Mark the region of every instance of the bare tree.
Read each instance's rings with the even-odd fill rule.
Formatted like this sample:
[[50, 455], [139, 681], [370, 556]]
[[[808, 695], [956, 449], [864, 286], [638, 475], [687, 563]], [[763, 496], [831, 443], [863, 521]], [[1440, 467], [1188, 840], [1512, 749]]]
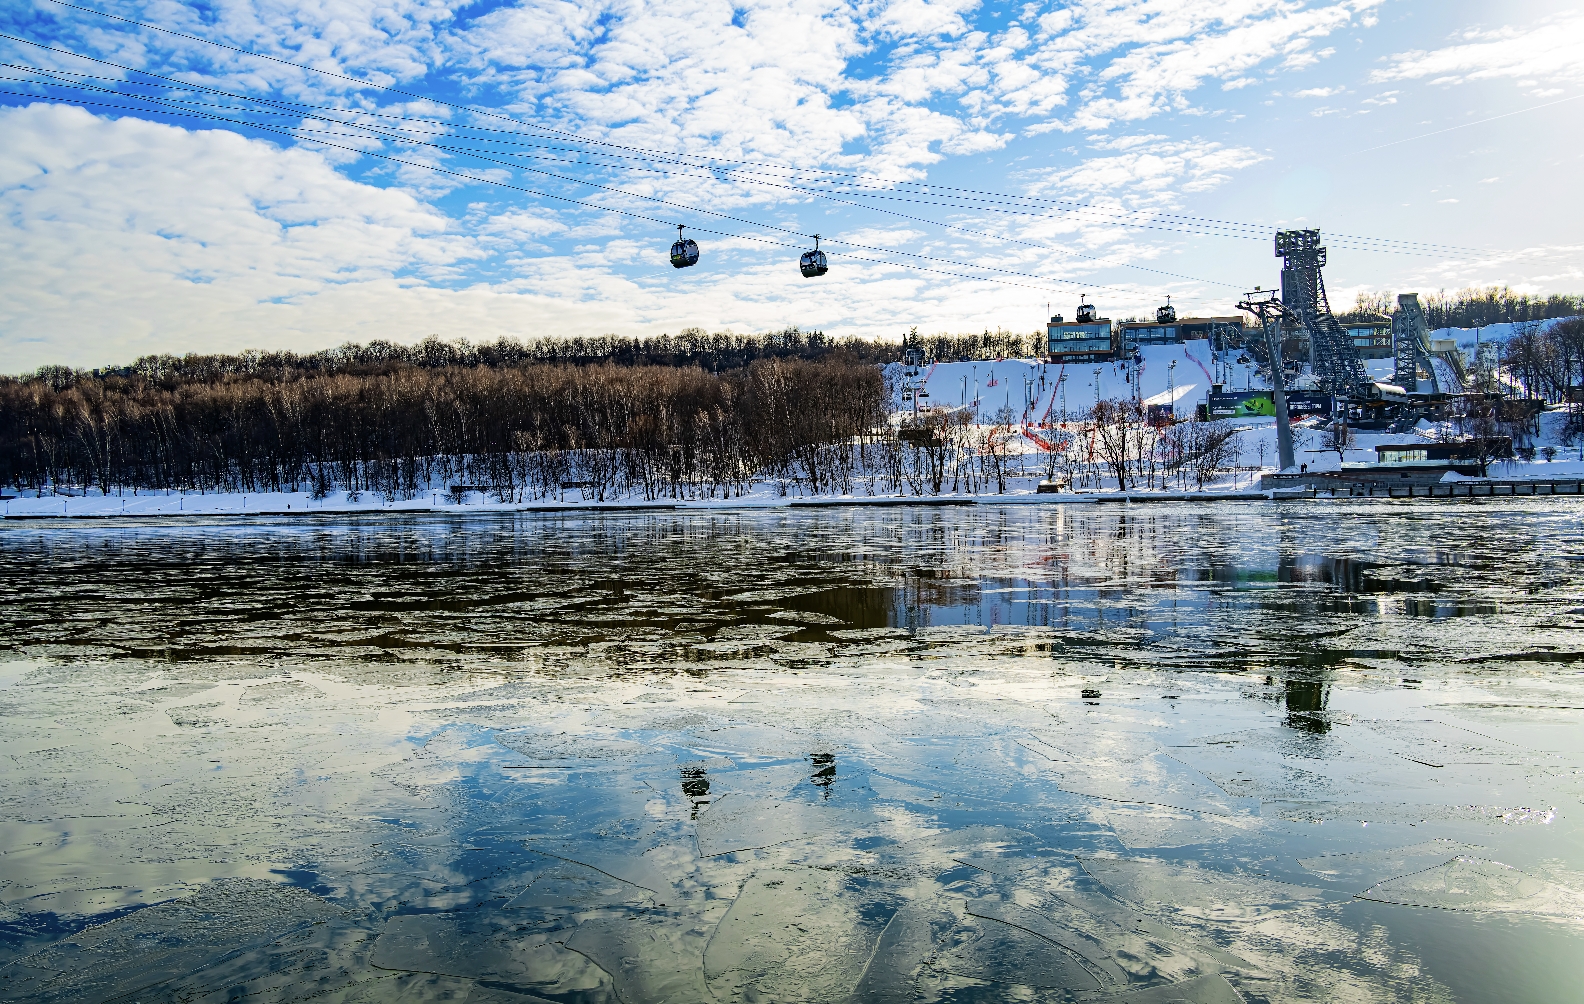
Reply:
[[1340, 462], [1344, 461], [1346, 451], [1355, 447], [1356, 441], [1353, 433], [1349, 426], [1341, 419], [1335, 419], [1328, 427], [1322, 439], [1323, 448], [1329, 451], [1337, 453]]

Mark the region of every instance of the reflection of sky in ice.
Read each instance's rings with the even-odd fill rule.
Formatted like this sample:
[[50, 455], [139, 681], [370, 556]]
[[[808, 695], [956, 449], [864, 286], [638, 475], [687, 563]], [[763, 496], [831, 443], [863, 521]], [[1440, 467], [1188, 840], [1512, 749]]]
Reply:
[[1028, 1000], [1561, 999], [1584, 913], [1577, 813], [1584, 788], [1574, 510], [1516, 503], [1509, 507], [1094, 507], [128, 527], [6, 527], [0, 555], [12, 597], [0, 613], [0, 752], [8, 761], [0, 786], [0, 1000], [198, 999], [567, 1001]]

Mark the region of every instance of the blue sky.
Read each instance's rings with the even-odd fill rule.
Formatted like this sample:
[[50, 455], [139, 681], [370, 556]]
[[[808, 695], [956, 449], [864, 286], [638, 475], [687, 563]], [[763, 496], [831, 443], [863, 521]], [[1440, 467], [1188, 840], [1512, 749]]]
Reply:
[[[0, 11], [7, 40], [0, 112], [0, 371], [124, 362], [144, 353], [324, 347], [350, 340], [675, 332], [690, 326], [748, 332], [794, 324], [840, 334], [1037, 329], [1050, 308], [1069, 315], [1083, 291], [1112, 318], [1146, 314], [1168, 294], [1186, 312], [1228, 314], [1240, 291], [1276, 281], [1271, 228], [1316, 225], [1328, 236], [1332, 303], [1345, 307], [1359, 290], [1427, 292], [1497, 282], [1532, 291], [1584, 291], [1580, 177], [1584, 142], [1584, 16], [1565, 3], [1393, 0], [1107, 0], [994, 5], [965, 2], [517, 2], [236, 0], [202, 4], [163, 0], [81, 5], [234, 47], [224, 48], [41, 0], [21, 0]], [[673, 271], [664, 258], [677, 222], [699, 229], [700, 266]], [[795, 257], [817, 232], [834, 255], [827, 277], [802, 280]], [[157, 114], [130, 92], [233, 121]], [[382, 91], [290, 63], [397, 88]]]

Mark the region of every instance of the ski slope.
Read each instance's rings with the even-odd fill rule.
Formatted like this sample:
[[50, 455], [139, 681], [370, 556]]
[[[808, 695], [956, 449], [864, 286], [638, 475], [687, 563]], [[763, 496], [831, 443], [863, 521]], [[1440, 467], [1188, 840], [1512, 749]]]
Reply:
[[[934, 363], [923, 366], [913, 384], [925, 392], [916, 403], [919, 408], [970, 408], [984, 421], [992, 421], [1003, 408], [1010, 410], [1014, 423], [1027, 424], [1057, 423], [1087, 413], [1097, 401], [1134, 398], [1136, 377], [1140, 399], [1147, 405], [1173, 404], [1180, 416], [1204, 401], [1218, 369], [1208, 340], [1194, 340], [1182, 344], [1142, 346], [1137, 369], [1130, 359], [1100, 363], [1056, 364], [1034, 359]], [[1238, 364], [1234, 353], [1219, 366], [1229, 390], [1259, 389], [1268, 385], [1254, 373], [1253, 364]], [[893, 408], [901, 412], [913, 412], [915, 403], [902, 401], [903, 373], [900, 364], [893, 364], [886, 373], [894, 389]]]
[[1490, 344], [1503, 343], [1532, 324], [1537, 332], [1544, 332], [1554, 326], [1576, 318], [1566, 317], [1549, 319], [1537, 322], [1524, 322], [1500, 323], [1474, 328], [1441, 328], [1433, 330], [1429, 336], [1433, 339], [1454, 339], [1458, 348], [1472, 357], [1477, 344]]

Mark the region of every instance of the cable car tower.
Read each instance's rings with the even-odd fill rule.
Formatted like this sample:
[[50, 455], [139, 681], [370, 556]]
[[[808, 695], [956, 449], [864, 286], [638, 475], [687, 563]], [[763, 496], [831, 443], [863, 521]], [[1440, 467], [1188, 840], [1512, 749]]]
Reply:
[[1281, 275], [1281, 301], [1308, 333], [1311, 342], [1313, 371], [1322, 388], [1342, 397], [1363, 398], [1372, 385], [1351, 338], [1331, 313], [1320, 269], [1326, 264], [1326, 248], [1320, 245], [1320, 231], [1316, 229], [1278, 231], [1275, 238], [1275, 255], [1284, 260]]

